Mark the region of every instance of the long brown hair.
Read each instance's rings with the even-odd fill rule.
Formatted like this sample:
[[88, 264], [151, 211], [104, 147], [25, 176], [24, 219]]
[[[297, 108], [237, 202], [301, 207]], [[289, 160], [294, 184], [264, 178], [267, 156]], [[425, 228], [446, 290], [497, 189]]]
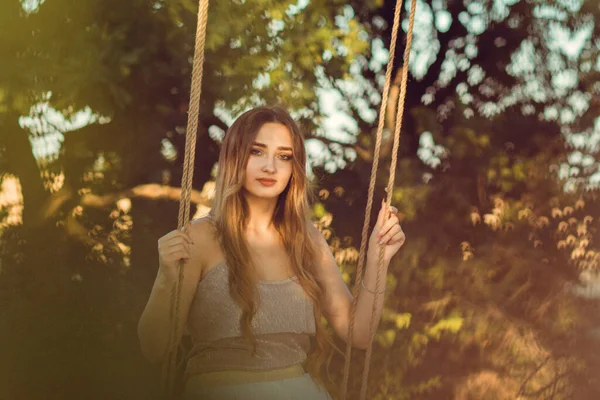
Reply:
[[261, 127], [266, 123], [279, 123], [287, 127], [292, 136], [293, 142], [292, 174], [289, 183], [278, 199], [273, 218], [274, 225], [280, 235], [293, 270], [305, 292], [313, 303], [316, 330], [315, 345], [308, 356], [306, 364], [307, 371], [319, 384], [326, 386], [322, 377], [323, 367], [327, 373], [334, 346], [331, 336], [321, 322], [323, 306], [323, 290], [316, 278], [316, 257], [317, 249], [311, 219], [311, 210], [309, 204], [309, 181], [306, 175], [306, 157], [303, 134], [287, 111], [279, 107], [258, 107], [244, 113], [234, 122], [225, 134], [219, 156], [215, 195], [211, 215], [229, 271], [229, 291], [242, 310], [240, 322], [242, 331], [256, 350], [256, 339], [252, 329], [252, 321], [257, 311], [256, 286], [251, 276], [252, 264], [248, 246], [243, 234], [248, 222], [248, 207], [242, 191], [246, 167], [253, 143]]

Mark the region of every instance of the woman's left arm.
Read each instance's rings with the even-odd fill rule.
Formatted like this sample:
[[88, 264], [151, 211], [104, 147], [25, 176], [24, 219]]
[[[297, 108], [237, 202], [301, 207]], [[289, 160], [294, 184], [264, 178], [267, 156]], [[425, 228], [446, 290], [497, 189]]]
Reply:
[[[370, 324], [375, 298], [375, 291], [377, 272], [379, 265], [379, 253], [380, 242], [384, 247], [384, 261], [381, 276], [384, 289], [388, 267], [391, 259], [395, 255], [405, 242], [405, 235], [401, 228], [396, 214], [397, 210], [393, 206], [386, 213], [383, 203], [375, 227], [370, 237], [369, 241], [364, 279], [364, 287], [360, 288], [355, 316], [353, 339], [353, 346], [362, 349], [367, 348], [370, 340], [369, 336]], [[353, 296], [343, 280], [338, 266], [325, 239], [319, 233], [319, 279], [325, 292], [324, 313], [329, 322], [338, 336], [345, 341], [347, 341], [351, 307]], [[375, 316], [376, 327], [380, 320], [384, 302], [383, 294], [379, 294]], [[385, 221], [386, 214], [391, 216]]]

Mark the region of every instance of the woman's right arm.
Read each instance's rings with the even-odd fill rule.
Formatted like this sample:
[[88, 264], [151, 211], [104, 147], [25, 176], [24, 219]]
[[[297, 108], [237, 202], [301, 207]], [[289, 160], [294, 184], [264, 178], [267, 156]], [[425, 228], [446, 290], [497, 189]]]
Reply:
[[159, 251], [159, 266], [156, 278], [148, 301], [138, 324], [138, 334], [142, 353], [150, 362], [157, 363], [163, 361], [169, 351], [168, 344], [169, 334], [172, 329], [170, 318], [171, 295], [178, 278], [178, 263], [183, 259], [183, 279], [181, 289], [178, 336], [172, 346], [176, 345], [180, 340], [184, 329], [191, 304], [200, 278], [203, 265], [203, 246], [207, 241], [202, 238], [202, 231], [206, 231], [207, 222], [199, 221], [185, 233], [175, 230], [160, 238], [158, 243]]

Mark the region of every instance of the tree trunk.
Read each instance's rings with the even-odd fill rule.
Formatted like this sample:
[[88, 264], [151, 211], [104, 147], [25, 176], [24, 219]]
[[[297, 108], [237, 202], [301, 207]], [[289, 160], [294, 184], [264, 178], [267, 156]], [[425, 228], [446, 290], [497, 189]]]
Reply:
[[33, 154], [31, 144], [28, 137], [28, 133], [20, 127], [18, 121], [19, 115], [13, 112], [6, 115], [3, 122], [3, 131], [0, 137], [0, 143], [5, 149], [4, 155], [7, 166], [8, 172], [16, 176], [20, 181], [24, 204], [23, 219], [23, 225], [25, 228], [36, 226], [41, 222], [41, 216], [39, 210], [49, 194], [44, 188], [37, 162]]

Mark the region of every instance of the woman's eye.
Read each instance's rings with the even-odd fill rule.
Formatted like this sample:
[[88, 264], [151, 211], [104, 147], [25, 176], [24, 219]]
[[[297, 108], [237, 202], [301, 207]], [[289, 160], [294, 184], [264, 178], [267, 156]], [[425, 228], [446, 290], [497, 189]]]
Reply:
[[[280, 153], [279, 158], [285, 161], [288, 161], [292, 160], [293, 156], [291, 155], [284, 154], [281, 154]], [[250, 151], [251, 155], [255, 155], [258, 156], [263, 155], [263, 151], [260, 149], [253, 149]]]

